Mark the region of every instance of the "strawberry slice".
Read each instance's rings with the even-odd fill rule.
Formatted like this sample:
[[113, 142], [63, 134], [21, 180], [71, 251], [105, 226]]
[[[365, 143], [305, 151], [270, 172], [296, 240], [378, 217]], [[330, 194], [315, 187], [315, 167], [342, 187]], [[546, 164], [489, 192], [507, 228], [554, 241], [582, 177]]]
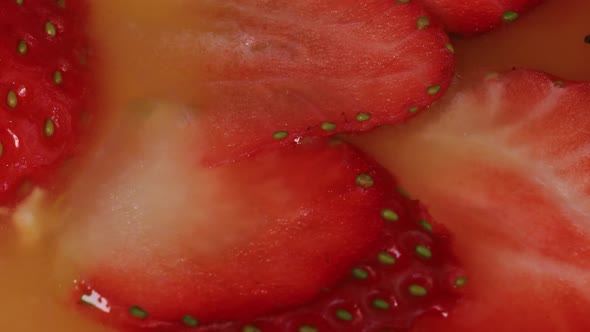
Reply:
[[85, 18], [87, 11], [83, 1], [61, 1], [3, 1], [0, 7], [0, 86], [0, 160], [0, 206], [10, 205], [27, 193], [24, 183], [38, 185], [46, 183], [54, 174], [54, 169], [66, 158], [71, 155], [77, 143], [80, 132], [81, 115], [86, 106], [89, 87], [87, 68], [82, 63], [87, 55], [88, 47]]
[[460, 332], [527, 331], [578, 332], [590, 329], [590, 318], [587, 314], [590, 303], [590, 264], [587, 258], [590, 253], [590, 228], [588, 222], [590, 211], [588, 182], [590, 119], [587, 111], [590, 104], [590, 83], [563, 82], [543, 73], [519, 70], [502, 75], [492, 75], [475, 87], [466, 89], [444, 103], [440, 112], [435, 112], [406, 127], [379, 133], [368, 139], [374, 151], [389, 151], [388, 155], [381, 155], [390, 168], [398, 173], [405, 186], [424, 201], [435, 218], [448, 227], [455, 237], [459, 255], [471, 280], [465, 290], [465, 301], [446, 322], [435, 319], [420, 322], [415, 331]]
[[[204, 158], [213, 163], [235, 160], [239, 156], [251, 154], [266, 145], [287, 144], [306, 136], [326, 136], [341, 132], [365, 131], [380, 125], [405, 120], [439, 99], [444, 93], [453, 75], [454, 57], [448, 38], [419, 5], [386, 0], [299, 0], [295, 1], [241, 0], [219, 1], [184, 1], [170, 6], [185, 13], [194, 13], [194, 18], [187, 21], [174, 22], [160, 31], [152, 27], [159, 21], [146, 19], [144, 15], [125, 19], [122, 24], [105, 25], [101, 36], [124, 32], [126, 37], [103, 42], [113, 55], [107, 62], [115, 67], [114, 76], [126, 72], [124, 79], [130, 81], [135, 77], [134, 86], [147, 86], [145, 95], [159, 99], [170, 99], [180, 103], [194, 105], [202, 114], [211, 151]], [[129, 61], [121, 60], [121, 49], [135, 53], [138, 48], [162, 55], [160, 62], [153, 65], [164, 68], [161, 74], [133, 58]], [[183, 77], [175, 87], [157, 82], [142, 83], [156, 76], [168, 80], [172, 71]], [[127, 92], [114, 91], [116, 100]], [[191, 87], [192, 95], [183, 93], [187, 85]], [[147, 38], [137, 31], [145, 31]]]
[[[251, 320], [270, 331], [287, 331], [292, 324], [307, 324], [346, 329], [377, 327], [407, 327], [418, 315], [433, 310], [445, 311], [456, 297], [453, 281], [459, 273], [451, 253], [446, 235], [432, 235], [429, 217], [419, 204], [405, 198], [395, 190], [395, 183], [384, 169], [347, 144], [321, 139], [307, 141], [277, 149], [264, 150], [247, 159], [213, 168], [198, 165], [199, 155], [204, 153], [198, 113], [160, 104], [150, 112], [122, 114], [89, 158], [63, 203], [69, 207], [63, 219], [71, 221], [64, 233], [62, 255], [69, 266], [75, 266], [79, 289], [75, 299], [92, 305], [100, 320], [119, 325], [164, 331], [179, 331], [198, 322], [219, 331]], [[333, 286], [353, 269], [355, 277]], [[269, 318], [259, 317], [284, 312]]]
[[490, 31], [504, 24], [513, 22], [526, 12], [543, 2], [543, 0], [436, 0], [418, 0], [442, 23], [447, 30], [464, 35], [472, 35]]

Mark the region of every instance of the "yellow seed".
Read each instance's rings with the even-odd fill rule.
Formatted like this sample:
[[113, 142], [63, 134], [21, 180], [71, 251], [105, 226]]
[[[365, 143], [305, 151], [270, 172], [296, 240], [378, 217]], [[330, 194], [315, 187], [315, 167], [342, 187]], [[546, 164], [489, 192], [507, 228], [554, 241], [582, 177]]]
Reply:
[[321, 124], [321, 126], [322, 130], [327, 131], [332, 131], [336, 129], [336, 124], [335, 124], [331, 122], [325, 122]]
[[55, 131], [55, 125], [54, 123], [50, 118], [46, 119], [44, 127], [44, 133], [46, 137], [50, 137], [54, 135]]
[[45, 23], [45, 31], [49, 36], [54, 37], [56, 36], [57, 32], [55, 25], [51, 22], [50, 23], [49, 21]]
[[422, 30], [430, 26], [430, 21], [428, 17], [424, 16], [420, 16], [416, 21], [416, 25], [419, 30]]
[[58, 70], [59, 71], [55, 71], [53, 75], [53, 80], [55, 84], [59, 85], [63, 83], [63, 77], [62, 73]]
[[22, 41], [19, 41], [17, 47], [17, 51], [20, 55], [24, 55], [27, 54], [28, 50], [28, 46], [26, 42], [24, 40], [20, 40]]
[[9, 91], [7, 95], [7, 105], [11, 108], [15, 109], [18, 103], [18, 99], [16, 93], [13, 91]]

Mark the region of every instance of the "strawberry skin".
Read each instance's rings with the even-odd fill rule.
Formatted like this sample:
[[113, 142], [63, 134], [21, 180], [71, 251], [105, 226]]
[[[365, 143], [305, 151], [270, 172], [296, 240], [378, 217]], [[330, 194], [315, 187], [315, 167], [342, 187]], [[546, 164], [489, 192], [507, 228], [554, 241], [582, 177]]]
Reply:
[[[359, 132], [410, 118], [442, 97], [453, 76], [454, 56], [448, 37], [418, 4], [387, 0], [305, 0], [289, 1], [245, 0], [215, 1], [183, 2], [184, 11], [195, 13], [195, 19], [174, 34], [161, 35], [148, 41], [158, 53], [189, 53], [192, 57], [179, 57], [188, 63], [182, 70], [192, 78], [185, 78], [194, 88], [194, 95], [183, 100], [173, 91], [150, 89], [149, 93], [161, 99], [173, 97], [176, 102], [193, 105], [201, 112], [211, 152], [203, 157], [212, 164], [221, 163], [251, 154], [266, 146], [287, 145], [306, 136], [329, 136], [341, 132]], [[143, 38], [131, 30], [128, 36], [135, 41]], [[139, 18], [137, 23], [124, 24], [132, 27], [143, 23]], [[125, 45], [113, 45], [115, 51]]]
[[441, 108], [404, 128], [400, 127], [369, 138], [373, 151], [387, 150], [397, 158], [383, 161], [403, 179], [403, 184], [423, 200], [434, 217], [450, 229], [454, 237], [458, 254], [470, 279], [463, 301], [448, 320], [431, 319], [419, 321], [415, 331], [465, 332], [476, 331], [507, 331], [577, 332], [590, 330], [590, 319], [587, 314], [590, 303], [590, 265], [587, 258], [590, 253], [590, 229], [587, 217], [590, 213], [588, 175], [590, 170], [588, 140], [590, 129], [588, 110], [590, 103], [590, 82], [565, 82], [540, 72], [518, 70], [503, 74], [493, 74], [473, 86], [461, 89], [451, 98], [440, 104]]
[[78, 141], [82, 111], [86, 108], [88, 84], [87, 70], [83, 64], [88, 48], [85, 18], [87, 10], [84, 6], [85, 1], [46, 1], [3, 1], [0, 7], [0, 111], [0, 206], [11, 206], [27, 192], [25, 184], [44, 185], [52, 178], [58, 165], [73, 152]]
[[[385, 170], [349, 145], [324, 139], [304, 140], [298, 144], [261, 151], [247, 159], [213, 168], [200, 166], [198, 153], [206, 153], [198, 139], [198, 114], [163, 108], [144, 116], [143, 120], [132, 114], [130, 121], [109, 132], [97, 149], [65, 198], [65, 204], [72, 207], [64, 218], [72, 221], [63, 235], [62, 256], [78, 267], [76, 301], [93, 305], [80, 307], [106, 323], [131, 329], [180, 332], [196, 323], [220, 331], [239, 329], [240, 324], [268, 325], [267, 331], [287, 331], [292, 324], [326, 326], [336, 330], [409, 327], [416, 317], [433, 310], [446, 311], [457, 297], [453, 282], [459, 274], [446, 235], [437, 235], [420, 220], [432, 221], [424, 209], [395, 190], [396, 184]], [[97, 162], [109, 157], [109, 165]]]
[[418, 0], [430, 11], [432, 15], [438, 19], [448, 31], [457, 33], [468, 36], [490, 31], [504, 24], [513, 22], [526, 12], [543, 2], [543, 0], [504, 0], [500, 1], [496, 0]]

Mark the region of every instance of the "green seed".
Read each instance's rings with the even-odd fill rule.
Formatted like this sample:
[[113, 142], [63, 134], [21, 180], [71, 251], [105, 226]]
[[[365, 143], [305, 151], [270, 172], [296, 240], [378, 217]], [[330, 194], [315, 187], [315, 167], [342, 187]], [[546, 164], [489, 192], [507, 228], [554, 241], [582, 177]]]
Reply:
[[24, 1], [25, 0], [17, 0], [15, 1], [17, 5], [23, 5]]
[[503, 13], [502, 18], [504, 22], [512, 22], [516, 20], [519, 16], [519, 14], [513, 11], [510, 11], [510, 10]]
[[0, 143], [0, 159], [2, 157], [3, 151], [3, 145], [1, 141]]
[[389, 303], [382, 299], [378, 298], [373, 300], [372, 305], [375, 309], [384, 310], [388, 310], [390, 307]]
[[365, 122], [371, 119], [371, 114], [369, 113], [365, 113], [361, 112], [356, 115], [356, 120], [359, 122]]
[[356, 185], [361, 188], [366, 189], [368, 189], [374, 185], [374, 179], [369, 175], [365, 173], [361, 174], [359, 174], [356, 178]]
[[425, 296], [429, 293], [428, 292], [424, 287], [414, 284], [413, 284], [408, 287], [408, 291], [412, 296], [421, 297]]
[[56, 0], [56, 2], [57, 6], [61, 8], [65, 8], [66, 6], [66, 1], [64, 0]]
[[461, 277], [457, 277], [454, 284], [455, 288], [459, 288], [464, 286], [467, 282], [467, 278], [463, 276], [459, 276]]
[[18, 103], [18, 99], [16, 93], [13, 91], [9, 91], [7, 95], [7, 105], [11, 108], [15, 109]]
[[424, 16], [420, 16], [416, 21], [416, 25], [419, 30], [422, 30], [430, 26], [430, 21], [428, 17]]
[[132, 316], [139, 319], [145, 319], [148, 317], [148, 313], [140, 307], [138, 306], [132, 306], [129, 310], [129, 312], [131, 315]]
[[352, 321], [354, 317], [349, 311], [342, 309], [338, 309], [335, 314], [335, 316], [339, 319], [343, 321]]
[[79, 54], [79, 63], [84, 66], [87, 65], [87, 58], [85, 54]]
[[404, 188], [398, 187], [395, 189], [404, 197], [408, 199], [412, 198], [411, 197], [407, 191]]
[[336, 129], [336, 124], [335, 124], [331, 122], [325, 122], [321, 124], [321, 129], [325, 131], [332, 131]]
[[441, 86], [439, 85], [432, 85], [434, 86], [430, 86], [427, 90], [427, 93], [430, 95], [434, 95], [441, 91]]
[[381, 212], [381, 214], [382, 218], [388, 221], [393, 222], [399, 220], [399, 217], [397, 213], [390, 209], [383, 209]]
[[28, 51], [28, 46], [25, 40], [20, 40], [17, 45], [17, 52], [21, 55], [26, 55]]
[[199, 325], [199, 321], [197, 319], [190, 315], [185, 315], [182, 319], [185, 325], [189, 326], [190, 327], [195, 327]]
[[432, 258], [432, 253], [430, 249], [423, 245], [418, 245], [417, 247], [416, 245], [415, 251], [420, 257], [427, 258], [427, 259]]
[[413, 106], [415, 107], [412, 107], [408, 109], [408, 113], [414, 113], [418, 111], [419, 109], [419, 107], [417, 106]]
[[455, 53], [455, 49], [453, 45], [454, 44], [448, 43], [446, 43], [445, 46], [450, 52], [454, 54]]
[[242, 332], [263, 332], [260, 329], [253, 325], [247, 325], [242, 328]]
[[410, 2], [410, 0], [397, 0], [398, 3], [406, 4]]
[[352, 274], [354, 278], [362, 280], [367, 279], [369, 275], [367, 271], [365, 269], [361, 268], [355, 268], [352, 270]]
[[386, 252], [382, 252], [378, 254], [378, 258], [377, 256], [379, 262], [384, 265], [393, 265], [396, 263], [396, 259], [390, 254]]
[[55, 126], [54, 122], [50, 119], [49, 118], [45, 120], [44, 129], [44, 135], [47, 137], [51, 137], [54, 135], [55, 131]]
[[53, 76], [53, 80], [55, 84], [59, 85], [63, 83], [63, 76], [61, 72], [61, 71], [58, 70], [54, 72]]
[[424, 220], [419, 220], [419, 222], [424, 229], [429, 232], [432, 232], [433, 230], [432, 226], [428, 221]]
[[49, 21], [45, 23], [45, 31], [49, 36], [54, 37], [56, 36], [57, 32], [55, 25], [51, 22], [50, 23]]
[[303, 325], [299, 327], [298, 332], [319, 332], [319, 331], [316, 327], [309, 325]]
[[278, 131], [273, 134], [273, 138], [276, 140], [282, 140], [288, 137], [288, 132], [284, 131]]

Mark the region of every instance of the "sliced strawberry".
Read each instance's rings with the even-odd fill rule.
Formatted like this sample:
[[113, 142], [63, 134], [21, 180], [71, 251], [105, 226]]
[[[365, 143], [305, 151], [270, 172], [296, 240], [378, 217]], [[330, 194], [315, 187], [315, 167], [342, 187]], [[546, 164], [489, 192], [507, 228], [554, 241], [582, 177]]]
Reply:
[[88, 94], [88, 71], [81, 62], [87, 54], [88, 40], [86, 30], [86, 14], [85, 1], [51, 1], [2, 1], [0, 8], [0, 101], [0, 188], [0, 206], [9, 205], [20, 197], [24, 182], [38, 184], [43, 183], [54, 174], [53, 169], [72, 152], [78, 140], [82, 112], [85, 108]]
[[[406, 327], [419, 315], [430, 310], [445, 310], [455, 297], [452, 281], [457, 273], [446, 236], [433, 235], [418, 220], [432, 221], [420, 205], [405, 198], [395, 190], [395, 183], [386, 171], [347, 144], [320, 139], [261, 152], [241, 161], [214, 168], [197, 165], [204, 150], [195, 133], [201, 133], [197, 112], [178, 111], [162, 105], [149, 113], [124, 115], [118, 128], [112, 128], [87, 162], [64, 201], [69, 208], [64, 218], [71, 221], [63, 239], [63, 256], [76, 267], [79, 291], [75, 300], [95, 305], [100, 320], [148, 329], [178, 331], [194, 324], [194, 318], [204, 324], [221, 323], [210, 328], [221, 331], [233, 321], [256, 320], [255, 324], [277, 326], [271, 331], [287, 331], [295, 323], [320, 324], [341, 330], [374, 327]], [[359, 280], [349, 278], [332, 288], [334, 283], [345, 277], [354, 266]], [[258, 316], [286, 311], [276, 317], [257, 320]], [[374, 300], [389, 308], [377, 309], [370, 306]], [[336, 314], [347, 316], [338, 321]], [[307, 304], [319, 295], [317, 302]]]
[[[146, 86], [148, 95], [193, 105], [199, 109], [207, 123], [204, 127], [212, 151], [206, 156], [211, 162], [222, 162], [251, 153], [265, 145], [287, 144], [304, 136], [324, 136], [342, 132], [364, 131], [385, 124], [407, 119], [437, 100], [443, 95], [453, 75], [454, 59], [448, 39], [443, 30], [431, 21], [427, 13], [418, 5], [387, 0], [300, 0], [294, 1], [242, 0], [208, 1], [186, 1], [170, 5], [195, 14], [193, 19], [172, 24], [162, 32], [152, 28], [154, 22], [139, 14], [113, 29], [112, 33], [127, 31], [127, 37], [103, 43], [114, 55], [110, 59], [118, 71], [127, 72], [125, 79], [151, 80], [153, 69], [135, 61], [122, 61], [119, 50], [129, 48], [128, 44], [160, 54], [166, 72], [155, 76], [168, 80], [172, 71], [185, 78], [172, 88], [166, 84], [137, 82], [137, 86]], [[186, 84], [192, 88], [192, 97], [176, 90], [186, 90]], [[109, 36], [107, 25], [102, 35]], [[114, 91], [118, 98], [125, 93]], [[144, 31], [150, 38], [137, 31]]]
[[499, 76], [493, 75], [476, 87], [466, 89], [444, 103], [441, 109], [406, 127], [379, 133], [368, 139], [374, 151], [389, 151], [380, 156], [400, 177], [409, 190], [424, 201], [436, 219], [448, 226], [456, 239], [459, 256], [470, 279], [463, 302], [446, 322], [435, 319], [421, 322], [415, 331], [459, 332], [524, 331], [578, 332], [590, 329], [590, 318], [587, 314], [590, 307], [590, 228], [589, 224], [590, 120], [588, 109], [590, 102], [590, 83], [572, 83], [559, 81], [543, 73], [519, 70]]
[[504, 24], [513, 22], [526, 12], [543, 2], [543, 0], [418, 0], [441, 22], [448, 31], [459, 33], [463, 35], [472, 35], [480, 33], [487, 32]]

